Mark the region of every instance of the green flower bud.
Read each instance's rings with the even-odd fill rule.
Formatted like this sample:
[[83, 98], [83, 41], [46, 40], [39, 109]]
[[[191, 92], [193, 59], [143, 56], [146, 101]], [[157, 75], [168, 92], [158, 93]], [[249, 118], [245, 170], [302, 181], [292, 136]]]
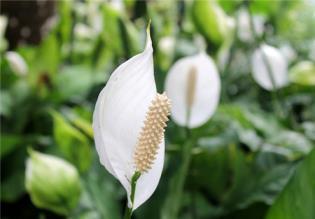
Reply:
[[59, 214], [67, 215], [76, 207], [80, 196], [81, 188], [79, 174], [73, 165], [61, 159], [54, 156], [44, 154], [30, 150], [30, 158], [28, 158], [26, 165], [26, 182], [25, 180], [26, 189], [30, 195], [31, 199], [35, 206], [41, 208], [50, 210]]
[[289, 73], [289, 77], [292, 82], [302, 85], [310, 86], [314, 86], [315, 84], [315, 65], [313, 62], [309, 61], [302, 61], [298, 63], [291, 68]]
[[199, 31], [212, 43], [219, 46], [226, 38], [230, 34], [233, 25], [230, 25], [229, 17], [225, 13], [215, 0], [201, 1], [195, 0], [192, 6], [192, 14], [194, 22]]

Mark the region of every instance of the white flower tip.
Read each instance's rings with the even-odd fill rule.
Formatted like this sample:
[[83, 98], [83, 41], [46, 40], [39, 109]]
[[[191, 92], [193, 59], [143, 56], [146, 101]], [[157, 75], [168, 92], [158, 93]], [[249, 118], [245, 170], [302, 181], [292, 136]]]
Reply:
[[150, 33], [151, 19], [149, 19], [146, 30], [147, 39], [146, 40], [146, 45], [145, 50], [148, 50], [153, 51], [152, 46], [152, 42], [151, 38]]
[[157, 94], [153, 101], [152, 101], [148, 111], [145, 118], [144, 125], [140, 133], [137, 144], [135, 148], [134, 159], [136, 170], [141, 173], [146, 172], [151, 169], [154, 161], [155, 161], [159, 146], [163, 138], [166, 125], [166, 123], [168, 120], [168, 116], [170, 113], [170, 107], [171, 105], [169, 100], [165, 93], [161, 94]]

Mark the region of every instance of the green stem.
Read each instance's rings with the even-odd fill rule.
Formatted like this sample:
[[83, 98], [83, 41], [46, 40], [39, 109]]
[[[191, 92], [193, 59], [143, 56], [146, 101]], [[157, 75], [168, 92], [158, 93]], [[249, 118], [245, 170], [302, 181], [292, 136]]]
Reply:
[[172, 199], [168, 200], [167, 206], [168, 208], [167, 212], [167, 216], [162, 218], [171, 218], [173, 219], [178, 218], [178, 214], [181, 206], [185, 180], [187, 176], [188, 171], [191, 160], [191, 153], [192, 145], [193, 147], [192, 141], [188, 140], [184, 145], [183, 147], [182, 154], [182, 160], [181, 165], [171, 181], [170, 190], [172, 193]]
[[[179, 167], [171, 179], [170, 178], [169, 189], [170, 195], [166, 200], [163, 206], [162, 215], [161, 219], [176, 219], [178, 218], [178, 214], [181, 206], [182, 201], [182, 197], [184, 188], [184, 184], [187, 176], [191, 160], [191, 151], [193, 146], [193, 142], [190, 138], [190, 130], [186, 124], [186, 141], [182, 148], [181, 161], [181, 163]], [[190, 109], [187, 113], [186, 118], [186, 123], [187, 125], [190, 117]]]
[[131, 219], [131, 218], [133, 211], [134, 199], [136, 188], [136, 184], [138, 179], [140, 178], [141, 174], [139, 171], [136, 171], [132, 177], [131, 182], [131, 192], [130, 196], [131, 204], [132, 205], [131, 208], [129, 208], [127, 203], [125, 213], [124, 219]]

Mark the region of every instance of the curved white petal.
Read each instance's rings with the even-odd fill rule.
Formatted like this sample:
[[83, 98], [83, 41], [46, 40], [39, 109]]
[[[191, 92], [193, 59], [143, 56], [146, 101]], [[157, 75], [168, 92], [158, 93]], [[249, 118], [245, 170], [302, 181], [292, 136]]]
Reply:
[[159, 182], [161, 175], [163, 167], [164, 161], [164, 150], [165, 147], [164, 138], [162, 142], [159, 146], [158, 152], [156, 158], [152, 167], [147, 173], [143, 173], [137, 182], [135, 194], [135, 197], [133, 209], [134, 210], [137, 208], [148, 199], [149, 199], [155, 190]]
[[[252, 72], [254, 80], [263, 88], [267, 90], [271, 90], [280, 88], [285, 86], [288, 82], [288, 66], [286, 58], [283, 56], [279, 50], [269, 45], [264, 44], [254, 51], [252, 58]], [[274, 87], [269, 74], [267, 66], [265, 62], [268, 61], [271, 69], [273, 78], [274, 78], [275, 85]], [[265, 56], [265, 61], [264, 59], [263, 53]]]
[[[171, 116], [175, 122], [182, 126], [187, 126], [191, 128], [197, 127], [207, 122], [214, 113], [219, 102], [220, 94], [220, 78], [215, 64], [211, 58], [204, 53], [200, 53], [200, 54], [180, 59], [175, 63], [167, 75], [165, 87], [168, 96], [172, 102]], [[188, 75], [192, 68], [196, 68], [196, 84], [193, 105], [192, 103], [190, 118], [187, 125], [187, 117], [188, 107], [187, 103]]]
[[[106, 85], [99, 95], [93, 116], [93, 127], [95, 135], [95, 140], [96, 148], [100, 158], [100, 161], [110, 173], [118, 179], [127, 191], [129, 203], [129, 207], [131, 204], [129, 198], [131, 193], [130, 180], [135, 171], [134, 158], [135, 147], [148, 110], [149, 106], [156, 95], [156, 87], [154, 77], [152, 49], [151, 39], [148, 32], [146, 47], [143, 52], [133, 57], [121, 65], [113, 72]], [[160, 147], [158, 155], [152, 168], [146, 173], [142, 174], [138, 180], [134, 204], [134, 209], [139, 206], [151, 196], [157, 185], [161, 175], [164, 159], [164, 142]]]

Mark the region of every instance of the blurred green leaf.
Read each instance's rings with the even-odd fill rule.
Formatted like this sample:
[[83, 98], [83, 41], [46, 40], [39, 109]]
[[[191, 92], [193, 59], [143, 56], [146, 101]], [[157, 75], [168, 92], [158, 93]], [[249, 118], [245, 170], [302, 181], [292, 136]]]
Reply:
[[52, 112], [53, 117], [54, 121], [54, 135], [55, 141], [60, 150], [66, 158], [76, 166], [82, 172], [86, 171], [90, 167], [91, 161], [91, 149], [88, 138], [79, 131], [68, 123], [60, 114], [56, 112]]
[[250, 7], [253, 12], [254, 13], [268, 15], [272, 15], [276, 13], [279, 8], [280, 5], [282, 0], [273, 0], [272, 3], [272, 5], [269, 1], [255, 0], [251, 0], [250, 3]]
[[59, 25], [56, 27], [58, 28], [61, 35], [62, 41], [64, 43], [69, 41], [71, 36], [72, 27], [73, 23], [72, 18], [73, 13], [72, 15], [73, 2], [75, 1], [70, 0], [68, 1], [62, 1], [58, 2], [58, 7], [60, 15]]
[[66, 66], [61, 69], [61, 70], [56, 76], [55, 84], [59, 97], [63, 100], [81, 101], [85, 99], [90, 89], [93, 84], [93, 74], [91, 71], [91, 69], [85, 66]]
[[266, 218], [269, 219], [296, 219], [300, 218], [307, 219], [311, 219], [315, 218], [315, 208], [314, 210], [315, 202], [315, 149], [305, 158], [305, 160], [300, 163], [291, 179], [279, 196], [269, 211]]
[[1, 183], [1, 201], [8, 202], [13, 202], [17, 200], [25, 191], [24, 182], [24, 170], [20, 169], [14, 169], [14, 173], [13, 171], [10, 176], [6, 177], [6, 179], [2, 180]]
[[298, 158], [302, 155], [306, 155], [307, 154], [311, 151], [314, 146], [314, 144], [307, 138], [302, 134], [297, 132], [291, 131], [282, 131], [280, 132], [279, 132], [275, 135], [268, 141], [272, 143], [272, 144], [287, 148], [292, 152], [291, 158]]
[[52, 76], [57, 73], [59, 65], [60, 55], [60, 48], [57, 39], [54, 35], [51, 35], [44, 39], [44, 40], [36, 51], [36, 56], [34, 61], [33, 59], [33, 66], [32, 68], [39, 73], [46, 72], [50, 75]]
[[10, 114], [10, 110], [13, 103], [12, 102], [11, 96], [10, 95], [8, 91], [1, 91], [0, 94], [0, 115], [8, 116]]
[[[93, 215], [93, 217], [101, 219], [119, 219], [122, 217], [120, 209], [120, 200], [121, 196], [126, 194], [122, 193], [120, 185], [118, 185], [114, 178], [108, 173], [106, 171], [104, 167], [100, 165], [99, 161], [94, 153], [94, 161], [92, 167], [89, 172], [86, 173], [83, 178], [84, 188], [85, 191], [81, 199], [81, 206], [80, 210], [84, 209], [85, 211], [81, 213], [79, 211], [78, 215], [83, 218], [91, 218], [85, 215]], [[91, 213], [85, 213], [86, 211]]]
[[21, 137], [19, 135], [15, 135], [2, 133], [1, 134], [0, 142], [1, 148], [0, 152], [1, 158], [5, 156], [15, 150], [18, 145], [21, 141]]
[[239, 152], [235, 150], [236, 154], [232, 154], [232, 160], [231, 167], [234, 173], [233, 184], [229, 192], [225, 194], [224, 201], [224, 205], [226, 209], [240, 208], [240, 209], [248, 206], [256, 202], [263, 202], [267, 204], [271, 204], [278, 192], [281, 191], [287, 181], [294, 166], [291, 164], [286, 164], [284, 159], [271, 153], [261, 153], [251, 161]]

